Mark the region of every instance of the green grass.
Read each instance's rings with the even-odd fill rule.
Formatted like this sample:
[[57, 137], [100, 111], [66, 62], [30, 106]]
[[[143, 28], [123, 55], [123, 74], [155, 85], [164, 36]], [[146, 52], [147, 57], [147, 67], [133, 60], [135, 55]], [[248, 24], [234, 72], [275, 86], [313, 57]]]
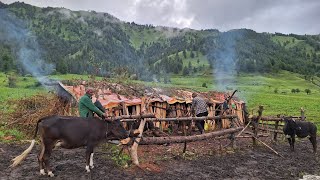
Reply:
[[[195, 58], [191, 58], [191, 51], [186, 51], [186, 58], [184, 58], [183, 53], [182, 51], [178, 53], [179, 58], [181, 58], [183, 63], [183, 67], [188, 67], [190, 61], [192, 68], [195, 67], [204, 67], [205, 71], [206, 70], [210, 67], [208, 59], [200, 52], [198, 52], [198, 58], [196, 55], [196, 51], [194, 51]], [[171, 58], [173, 61], [176, 55], [177, 54], [172, 54], [167, 57]], [[161, 60], [159, 60], [154, 63], [155, 64], [157, 64], [161, 62]], [[203, 72], [200, 72], [196, 74], [199, 75], [204, 74]]]
[[[22, 132], [16, 129], [5, 129], [4, 127], [0, 127], [0, 142], [9, 142], [23, 140], [25, 136]], [[10, 139], [5, 139], [8, 138]]]
[[[89, 80], [90, 78], [90, 76], [88, 75], [71, 74], [70, 74], [62, 74], [58, 75], [54, 75], [50, 76], [50, 78], [58, 80]], [[95, 77], [97, 81], [98, 80], [102, 80], [104, 78], [102, 77]]]
[[136, 28], [132, 29], [132, 27], [128, 27], [127, 29], [124, 25], [124, 29], [130, 37], [130, 41], [131, 43], [135, 49], [139, 49], [142, 43], [144, 42], [147, 44], [149, 44], [153, 42], [157, 42], [160, 39], [165, 37], [160, 31], [156, 31], [153, 29], [142, 29]]
[[[280, 43], [282, 47], [284, 44], [286, 49], [287, 49], [291, 48], [296, 47], [300, 49], [301, 49], [305, 48], [307, 53], [310, 55], [313, 53], [311, 52], [315, 52], [315, 49], [304, 41], [305, 40], [299, 40], [293, 37], [281, 36], [272, 36], [271, 40], [276, 43]], [[290, 42], [286, 44], [286, 46], [285, 44], [286, 42]]]
[[[16, 76], [16, 86], [11, 88], [8, 85], [8, 77], [13, 75], [9, 75], [2, 73], [0, 73], [0, 102], [4, 102], [10, 99], [19, 99], [19, 98], [32, 96], [39, 93], [43, 93], [47, 91], [44, 88], [40, 87], [35, 78], [31, 77], [26, 77]], [[1, 104], [0, 107], [2, 107]]]
[[[308, 81], [304, 80], [302, 75], [282, 71], [281, 73], [275, 74], [267, 74], [263, 75], [255, 74], [242, 74], [234, 78], [231, 84], [226, 85], [228, 91], [238, 90], [239, 91], [235, 94], [247, 103], [250, 114], [256, 114], [259, 105], [264, 105], [264, 109], [263, 115], [276, 115], [278, 114], [300, 116], [300, 107], [304, 107], [307, 120], [320, 123], [320, 111], [320, 88]], [[184, 89], [190, 89], [198, 91], [203, 91], [216, 90], [217, 88], [214, 83], [215, 79], [211, 75], [201, 76], [186, 76], [186, 77], [175, 75], [170, 77], [171, 82], [167, 84], [151, 82], [133, 81], [133, 82], [156, 87], [174, 87]], [[32, 86], [37, 82], [33, 78], [25, 77], [19, 77], [17, 83], [17, 88], [9, 88], [4, 81], [6, 79], [6, 75], [2, 73], [0, 76], [0, 101], [5, 101], [11, 98], [21, 98], [27, 96], [31, 96], [37, 93], [46, 91], [42, 88]], [[86, 75], [82, 75], [69, 74], [65, 75], [55, 75], [51, 77], [61, 80], [65, 80], [80, 79], [87, 80], [90, 78]], [[226, 82], [230, 82], [231, 78], [224, 75], [223, 79], [219, 79], [219, 81]], [[301, 93], [291, 93], [291, 89], [299, 89]], [[304, 91], [306, 89], [311, 89], [311, 94], [307, 95]], [[202, 87], [203, 82], [207, 84], [208, 88]], [[315, 77], [315, 81], [319, 82], [319, 78]], [[275, 89], [277, 89], [279, 93], [274, 93]], [[102, 79], [101, 77], [97, 77], [97, 79]]]
[[[275, 115], [279, 114], [286, 115], [300, 115], [300, 108], [304, 107], [306, 116], [308, 120], [320, 123], [320, 111], [319, 113], [320, 105], [320, 88], [305, 80], [299, 75], [283, 71], [276, 75], [257, 75], [243, 74], [240, 76], [235, 78], [234, 83], [228, 86], [229, 91], [237, 89], [238, 91], [235, 95], [246, 101], [249, 108], [250, 113], [256, 114], [259, 105], [264, 105], [265, 109], [262, 115]], [[200, 76], [198, 77], [175, 77], [171, 78], [172, 85], [176, 85], [182, 87], [188, 87], [199, 91], [214, 90], [216, 88], [213, 83], [212, 77], [208, 76]], [[301, 93], [291, 93], [291, 89], [300, 89]], [[307, 95], [304, 91], [306, 89], [311, 89], [311, 94]], [[206, 82], [209, 87], [205, 88], [201, 87], [203, 82]], [[220, 81], [230, 81], [229, 77], [225, 77]], [[277, 87], [278, 93], [273, 92]]]
[[[274, 116], [279, 114], [284, 115], [288, 115], [299, 116], [301, 107], [305, 108], [305, 114], [308, 120], [315, 122], [320, 123], [320, 111], [319, 113], [320, 105], [320, 88], [303, 79], [303, 76], [284, 71], [275, 75], [243, 74], [233, 80], [233, 84], [227, 85], [229, 91], [237, 90], [239, 91], [235, 94], [247, 103], [250, 114], [257, 114], [257, 112], [259, 105], [263, 105], [265, 110], [264, 109], [263, 115], [270, 116]], [[185, 77], [181, 76], [171, 76], [171, 84], [155, 83], [143, 83], [147, 85], [161, 87], [171, 87], [186, 88], [200, 91], [217, 90], [212, 76], [189, 76]], [[220, 81], [230, 82], [230, 77], [224, 77], [224, 79], [220, 79]], [[291, 93], [291, 89], [299, 89], [301, 93]], [[306, 89], [311, 89], [311, 94], [307, 95], [304, 91]], [[207, 84], [208, 88], [202, 87], [203, 82]], [[273, 92], [277, 87], [278, 93]]]
[[293, 37], [281, 36], [274, 36], [270, 39], [273, 39], [271, 40], [277, 43], [280, 43], [283, 47], [284, 45], [284, 43], [288, 41], [289, 42], [286, 46], [286, 48], [288, 48], [296, 46], [298, 43], [303, 42], [303, 40], [299, 40]]

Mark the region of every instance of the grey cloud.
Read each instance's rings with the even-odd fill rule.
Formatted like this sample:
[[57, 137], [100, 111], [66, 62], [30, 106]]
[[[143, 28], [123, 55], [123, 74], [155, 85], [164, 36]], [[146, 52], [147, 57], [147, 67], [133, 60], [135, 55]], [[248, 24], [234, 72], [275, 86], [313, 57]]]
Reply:
[[[107, 12], [124, 21], [135, 22], [141, 24], [149, 24], [182, 28], [187, 27], [197, 29], [217, 29], [222, 31], [226, 31], [231, 29], [248, 28], [260, 32], [276, 32], [302, 34], [320, 34], [320, 25], [317, 20], [320, 19], [320, 1], [316, 0], [240, 0], [149, 0], [97, 0], [93, 1], [85, 0], [80, 1], [76, 0], [52, 0], [48, 1], [36, 0], [24, 0], [24, 2], [43, 7], [49, 6], [58, 7], [62, 6], [74, 10], [94, 10], [98, 12]], [[4, 0], [5, 3], [10, 3], [14, 0]]]

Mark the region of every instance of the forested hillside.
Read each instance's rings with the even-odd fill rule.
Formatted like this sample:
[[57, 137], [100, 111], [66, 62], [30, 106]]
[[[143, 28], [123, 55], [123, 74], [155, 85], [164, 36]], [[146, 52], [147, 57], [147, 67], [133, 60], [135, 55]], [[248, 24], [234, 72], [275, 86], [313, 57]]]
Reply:
[[[103, 13], [80, 11], [73, 11], [62, 8], [41, 8], [22, 3], [15, 3], [7, 5], [0, 2], [1, 20], [5, 22], [16, 21], [23, 24], [28, 31], [28, 36], [35, 36], [41, 50], [41, 56], [44, 61], [55, 66], [53, 73], [60, 73], [93, 74], [107, 76], [125, 75], [144, 80], [151, 80], [155, 77], [166, 76], [171, 73], [176, 74], [191, 75], [229, 71], [236, 73], [245, 72], [259, 72], [263, 73], [276, 72], [280, 70], [286, 70], [302, 74], [309, 78], [320, 75], [320, 35], [308, 35], [257, 33], [252, 30], [245, 29], [233, 30], [226, 32], [220, 32], [216, 30], [201, 30], [181, 29], [165, 27], [155, 27], [151, 25], [140, 25], [133, 23], [124, 22], [109, 14]], [[0, 26], [0, 72], [16, 71], [21, 74], [28, 74], [15, 49], [16, 43], [4, 38], [9, 31], [2, 30], [9, 27], [13, 24]]]

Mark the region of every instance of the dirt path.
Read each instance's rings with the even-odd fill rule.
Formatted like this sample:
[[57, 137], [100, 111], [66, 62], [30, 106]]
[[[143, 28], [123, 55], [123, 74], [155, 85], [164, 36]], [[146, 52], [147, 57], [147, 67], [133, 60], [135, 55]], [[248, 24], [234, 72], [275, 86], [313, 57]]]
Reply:
[[[84, 148], [71, 150], [59, 149], [54, 151], [51, 159], [55, 174], [58, 176], [53, 179], [74, 179], [80, 180], [85, 179], [184, 179], [269, 179], [298, 179], [307, 174], [320, 175], [319, 155], [312, 154], [311, 145], [308, 139], [297, 140], [296, 152], [290, 152], [287, 143], [283, 142], [276, 144], [271, 144], [274, 149], [284, 156], [283, 158], [274, 154], [274, 153], [262, 145], [252, 149], [250, 140], [241, 140], [236, 143], [237, 147], [235, 151], [231, 150], [232, 149], [220, 151], [217, 140], [197, 142], [188, 144], [188, 152], [184, 159], [181, 153], [183, 145], [176, 144], [168, 146], [139, 146], [139, 154], [142, 170], [136, 167], [122, 168], [117, 166], [111, 158], [111, 152], [101, 147], [96, 150], [94, 161], [95, 167], [90, 174], [85, 172]], [[39, 150], [39, 146], [36, 147], [21, 165], [14, 169], [8, 168], [11, 159], [22, 152], [30, 144], [17, 145], [19, 144], [0, 144], [0, 180], [15, 179], [52, 179], [44, 176], [40, 176], [37, 161], [37, 154]], [[227, 141], [221, 143], [227, 145]]]

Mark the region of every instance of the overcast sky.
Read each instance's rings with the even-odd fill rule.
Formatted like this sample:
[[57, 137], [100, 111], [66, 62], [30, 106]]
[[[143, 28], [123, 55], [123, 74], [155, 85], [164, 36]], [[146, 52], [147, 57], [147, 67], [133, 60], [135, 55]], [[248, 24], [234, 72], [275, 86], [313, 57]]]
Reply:
[[[121, 20], [141, 24], [151, 24], [156, 25], [182, 28], [203, 29], [217, 29], [221, 31], [226, 31], [232, 29], [246, 28], [254, 30], [258, 32], [275, 32], [301, 34], [320, 34], [320, 0], [19, 0], [26, 3], [42, 7], [63, 7], [73, 10], [93, 10], [99, 12], [106, 12], [113, 15]], [[0, 0], [8, 5], [16, 0]]]

